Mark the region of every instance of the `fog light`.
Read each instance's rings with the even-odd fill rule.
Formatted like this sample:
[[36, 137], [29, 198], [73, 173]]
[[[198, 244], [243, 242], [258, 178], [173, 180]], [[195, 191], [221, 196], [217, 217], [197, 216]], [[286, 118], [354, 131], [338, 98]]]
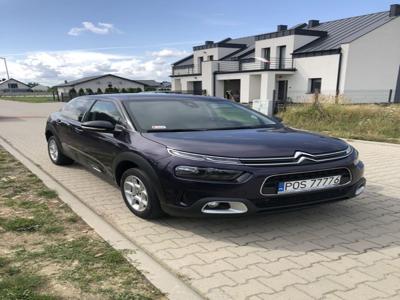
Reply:
[[363, 186], [358, 187], [355, 192], [356, 197], [357, 196], [364, 192], [365, 188], [365, 185], [361, 185]]

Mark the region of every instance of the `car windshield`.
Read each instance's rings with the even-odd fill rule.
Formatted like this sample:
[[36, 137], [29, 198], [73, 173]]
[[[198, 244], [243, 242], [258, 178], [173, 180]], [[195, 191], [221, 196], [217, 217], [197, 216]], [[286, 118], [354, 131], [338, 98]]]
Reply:
[[124, 102], [128, 112], [136, 123], [143, 131], [152, 132], [181, 131], [223, 130], [234, 129], [243, 129], [273, 127], [279, 126], [276, 122], [263, 115], [235, 103], [223, 100], [203, 99], [144, 99]]

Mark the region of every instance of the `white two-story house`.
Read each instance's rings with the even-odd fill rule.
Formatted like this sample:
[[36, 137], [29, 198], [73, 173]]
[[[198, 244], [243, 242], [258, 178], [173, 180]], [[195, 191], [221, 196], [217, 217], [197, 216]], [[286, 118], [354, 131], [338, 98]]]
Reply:
[[277, 31], [258, 35], [234, 39], [228, 38], [218, 42], [206, 41], [205, 44], [193, 47], [193, 54], [172, 64], [172, 90], [230, 98], [245, 104], [257, 99], [264, 101], [289, 101], [298, 102], [307, 100], [312, 93], [319, 92], [320, 94], [334, 97], [338, 95], [353, 102], [400, 102], [400, 4], [390, 5], [390, 10], [371, 14], [324, 22], [313, 20], [289, 28], [285, 25], [278, 25]]

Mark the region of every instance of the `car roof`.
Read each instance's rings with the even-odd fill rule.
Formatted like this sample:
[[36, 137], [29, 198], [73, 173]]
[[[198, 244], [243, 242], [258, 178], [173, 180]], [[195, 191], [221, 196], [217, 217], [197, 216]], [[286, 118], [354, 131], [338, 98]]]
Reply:
[[185, 100], [221, 100], [228, 101], [227, 99], [218, 97], [203, 96], [187, 94], [165, 93], [150, 93], [146, 92], [144, 93], [127, 93], [109, 94], [105, 94], [87, 95], [82, 97], [89, 98], [93, 98], [97, 100], [103, 99], [123, 101], [146, 100], [144, 99], [153, 100], [159, 99], [162, 100], [172, 100], [176, 99]]

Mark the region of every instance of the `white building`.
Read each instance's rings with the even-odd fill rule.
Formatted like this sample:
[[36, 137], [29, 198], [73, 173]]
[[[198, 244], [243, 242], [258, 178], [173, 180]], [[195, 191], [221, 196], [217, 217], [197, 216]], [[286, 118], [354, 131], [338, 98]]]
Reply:
[[44, 85], [39, 84], [31, 88], [33, 92], [46, 92], [50, 89], [49, 88], [48, 86], [44, 86]]
[[341, 95], [353, 102], [400, 102], [400, 4], [392, 5], [388, 11], [320, 23], [317, 19], [288, 28], [286, 25], [279, 25], [276, 32], [234, 39], [228, 38], [218, 42], [208, 41], [203, 45], [193, 47], [193, 54], [172, 64], [172, 91], [184, 91], [221, 97], [228, 96], [246, 104], [255, 99], [298, 102], [307, 99], [316, 91], [329, 96]]
[[0, 81], [0, 92], [6, 93], [19, 92], [30, 92], [31, 90], [31, 88], [26, 84], [22, 82], [12, 78], [10, 78], [10, 79], [2, 81]]
[[62, 100], [64, 97], [68, 98], [69, 91], [73, 89], [77, 92], [81, 89], [86, 93], [89, 88], [94, 94], [100, 89], [103, 94], [107, 88], [116, 88], [119, 90], [125, 89], [126, 90], [140, 88], [143, 92], [147, 88], [157, 88], [160, 84], [153, 80], [134, 80], [118, 76], [111, 74], [104, 74], [106, 75], [101, 75], [86, 77], [76, 80], [67, 82], [54, 86], [54, 88], [57, 88], [57, 93]]

